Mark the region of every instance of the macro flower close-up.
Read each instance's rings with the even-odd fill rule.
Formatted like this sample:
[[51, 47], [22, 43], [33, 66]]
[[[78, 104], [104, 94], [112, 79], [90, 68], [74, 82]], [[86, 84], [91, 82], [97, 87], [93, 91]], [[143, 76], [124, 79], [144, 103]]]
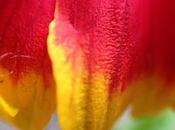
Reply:
[[171, 0], [69, 0], [0, 0], [0, 121], [0, 130], [105, 130], [175, 130], [175, 32], [175, 1]]

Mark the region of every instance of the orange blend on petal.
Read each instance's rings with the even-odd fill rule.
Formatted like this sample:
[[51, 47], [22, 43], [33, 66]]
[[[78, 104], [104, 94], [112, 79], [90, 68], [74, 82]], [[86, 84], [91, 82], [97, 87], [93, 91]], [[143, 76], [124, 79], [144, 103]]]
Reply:
[[151, 115], [155, 114], [159, 112], [163, 109], [170, 106], [174, 107], [175, 99], [174, 97], [175, 93], [175, 50], [175, 24], [174, 26], [175, 18], [175, 10], [174, 6], [175, 2], [172, 0], [168, 1], [164, 0], [153, 0], [155, 1], [147, 0], [140, 0], [138, 4], [137, 10], [135, 14], [135, 17], [137, 33], [134, 41], [136, 42], [136, 50], [134, 54], [137, 58], [136, 63], [135, 63], [132, 71], [135, 75], [134, 80], [132, 85], [134, 90], [133, 96], [134, 94], [133, 105], [134, 115]]

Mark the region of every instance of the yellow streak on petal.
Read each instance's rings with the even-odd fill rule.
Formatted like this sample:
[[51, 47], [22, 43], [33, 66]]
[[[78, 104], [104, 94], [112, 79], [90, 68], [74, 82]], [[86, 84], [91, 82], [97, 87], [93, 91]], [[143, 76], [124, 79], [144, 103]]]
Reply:
[[[64, 43], [57, 43], [55, 36], [56, 36], [55, 31], [55, 20], [50, 25], [49, 29], [50, 29], [48, 40], [48, 48], [50, 57], [51, 57], [55, 80], [57, 85], [57, 108], [59, 119], [60, 126], [62, 130], [102, 130], [104, 126], [107, 108], [108, 101], [107, 100], [108, 96], [107, 91], [107, 83], [102, 73], [97, 73], [90, 76], [90, 79], [88, 79], [88, 70], [84, 67], [83, 56], [80, 49], [76, 48], [76, 53], [78, 53], [74, 58], [74, 62], [76, 67], [73, 67], [73, 64], [68, 57], [69, 51], [66, 47]], [[66, 42], [76, 42], [75, 39], [70, 40]], [[72, 44], [77, 44], [75, 43], [69, 43]]]
[[17, 115], [16, 114], [20, 111], [18, 109], [14, 107], [9, 104], [0, 96], [0, 106], [2, 106], [2, 107], [9, 115], [13, 117]]
[[[50, 34], [48, 38], [48, 49], [51, 56], [52, 61], [54, 61], [53, 66], [54, 71], [53, 73], [56, 81], [57, 89], [57, 93], [58, 105], [57, 109], [61, 118], [59, 120], [61, 127], [63, 130], [67, 128], [73, 128], [74, 122], [70, 122], [74, 119], [71, 119], [75, 117], [71, 116], [72, 113], [68, 110], [70, 110], [70, 105], [72, 101], [70, 100], [71, 98], [72, 92], [73, 90], [72, 85], [72, 81], [71, 79], [73, 78], [72, 74], [70, 70], [70, 66], [69, 64], [65, 64], [66, 59], [65, 54], [62, 48], [53, 44], [55, 39], [53, 34], [52, 36], [50, 31]], [[54, 23], [52, 22], [49, 27], [52, 31], [54, 27]], [[61, 125], [66, 122], [66, 125]]]
[[[85, 122], [85, 110], [86, 96], [86, 87], [84, 86], [84, 82], [82, 79], [82, 75], [86, 75], [87, 74], [83, 74], [81, 66], [77, 66], [76, 70], [76, 74], [72, 71], [70, 62], [68, 63], [66, 55], [64, 48], [60, 45], [55, 45], [54, 36], [55, 35], [51, 35], [51, 31], [48, 40], [48, 47], [51, 58], [53, 62], [54, 76], [56, 81], [57, 87], [57, 101], [58, 105], [57, 109], [59, 118], [59, 121], [61, 129], [66, 130], [75, 130], [73, 129], [83, 130]], [[53, 26], [54, 28], [54, 24], [53, 21], [50, 25], [50, 29], [52, 30]]]
[[88, 93], [89, 95], [88, 100], [89, 98], [88, 107], [88, 111], [87, 111], [89, 122], [89, 127], [86, 128], [86, 130], [103, 130], [103, 128], [106, 124], [105, 120], [107, 115], [107, 111], [109, 100], [108, 102], [108, 97], [107, 82], [103, 75], [104, 74], [99, 73], [95, 73], [97, 74], [91, 75], [91, 85]]
[[[62, 129], [63, 130], [90, 130], [88, 129], [95, 130], [100, 130], [103, 128], [106, 115], [107, 107], [108, 102], [107, 101], [108, 96], [107, 95], [105, 80], [102, 76], [97, 74], [97, 75], [92, 76], [91, 83], [88, 83], [87, 78], [87, 74], [84, 69], [80, 69], [76, 72], [73, 72], [69, 63], [66, 62], [65, 53], [61, 47], [60, 46], [56, 46], [53, 44], [49, 44], [50, 51], [49, 51], [52, 58], [53, 64], [54, 74], [57, 86], [57, 101], [58, 105], [57, 110], [58, 110], [59, 122]], [[78, 63], [80, 62], [75, 62]]]

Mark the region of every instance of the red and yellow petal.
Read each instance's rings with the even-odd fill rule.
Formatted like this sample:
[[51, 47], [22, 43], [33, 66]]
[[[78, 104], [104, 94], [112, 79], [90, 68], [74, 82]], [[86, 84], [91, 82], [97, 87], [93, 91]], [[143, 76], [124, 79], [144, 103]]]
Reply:
[[128, 103], [130, 92], [124, 90], [127, 84], [128, 84], [130, 67], [132, 61], [130, 55], [132, 46], [129, 42], [129, 32], [127, 31], [129, 27], [128, 20], [129, 22], [128, 6], [126, 2], [113, 2], [101, 1], [101, 4], [97, 3], [94, 1], [80, 1], [72, 2], [69, 0], [59, 0], [55, 15], [55, 19], [50, 25], [50, 31], [48, 41], [48, 46], [49, 52], [53, 65], [54, 74], [57, 86], [57, 107], [59, 119], [59, 123], [62, 130], [106, 130], [110, 129], [117, 118], [126, 107]]
[[46, 46], [48, 31], [48, 26], [53, 17], [54, 8], [55, 0], [42, 0], [44, 1], [36, 0], [7, 0], [5, 1], [0, 1], [0, 56], [0, 116], [7, 121], [13, 124], [19, 128], [23, 130], [40, 130], [46, 125], [49, 120], [51, 115], [54, 110], [55, 102], [54, 82], [52, 77], [52, 73], [51, 64], [47, 52], [47, 44]]
[[174, 106], [175, 101], [174, 97], [175, 93], [175, 57], [174, 59], [175, 51], [175, 40], [174, 36], [175, 32], [175, 24], [174, 26], [175, 19], [174, 12], [175, 10], [173, 5], [175, 4], [174, 1], [159, 0], [151, 1], [152, 0], [145, 1], [147, 0], [138, 2], [138, 9], [135, 15], [136, 21], [138, 22], [137, 26], [138, 33], [136, 41], [138, 42], [136, 46], [137, 49], [135, 55], [137, 55], [137, 61], [134, 65], [133, 73], [136, 73], [133, 83], [134, 99], [133, 100], [134, 114], [138, 116], [139, 115], [151, 115], [155, 114], [159, 112], [164, 108]]
[[164, 0], [149, 1], [143, 0], [116, 1], [108, 0], [59, 0], [55, 14], [55, 19], [50, 25], [50, 32], [48, 40], [49, 53], [53, 63], [54, 74], [57, 86], [57, 107], [60, 125], [63, 130], [107, 130], [111, 128], [114, 122], [124, 109], [131, 103], [135, 115], [151, 115], [159, 112], [164, 108], [174, 104], [174, 63], [175, 60], [173, 56], [175, 52], [174, 39], [175, 30], [173, 12], [173, 4]]

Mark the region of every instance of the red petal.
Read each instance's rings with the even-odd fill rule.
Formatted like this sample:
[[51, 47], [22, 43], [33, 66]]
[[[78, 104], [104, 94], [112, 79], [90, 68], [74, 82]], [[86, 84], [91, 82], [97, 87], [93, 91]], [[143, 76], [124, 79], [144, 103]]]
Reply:
[[47, 46], [46, 44], [48, 32], [48, 26], [50, 22], [53, 18], [55, 0], [1, 0], [0, 3], [0, 100], [0, 115], [4, 118], [22, 129], [42, 129], [46, 124], [50, 118], [54, 108], [54, 84], [52, 76], [51, 64], [47, 52]]

